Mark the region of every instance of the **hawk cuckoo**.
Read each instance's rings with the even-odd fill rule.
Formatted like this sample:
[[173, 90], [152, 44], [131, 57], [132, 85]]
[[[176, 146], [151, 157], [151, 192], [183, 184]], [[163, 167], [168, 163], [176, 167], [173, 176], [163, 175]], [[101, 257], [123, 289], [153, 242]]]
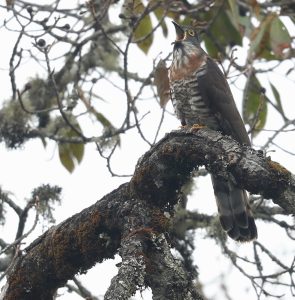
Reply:
[[[224, 134], [232, 136], [237, 141], [242, 144], [251, 145], [244, 124], [238, 111], [228, 84], [224, 75], [215, 62], [207, 54], [201, 47], [198, 32], [193, 26], [181, 26], [174, 22], [177, 37], [174, 43], [172, 63], [169, 70], [170, 94], [175, 111], [183, 126], [187, 125], [191, 126], [195, 124], [204, 125], [214, 130], [220, 131]], [[230, 178], [221, 178], [211, 174], [213, 187], [218, 209], [220, 222], [223, 228], [232, 239], [239, 241], [249, 241], [257, 238], [257, 231], [253, 216], [251, 212], [246, 191], [239, 188], [236, 185]]]

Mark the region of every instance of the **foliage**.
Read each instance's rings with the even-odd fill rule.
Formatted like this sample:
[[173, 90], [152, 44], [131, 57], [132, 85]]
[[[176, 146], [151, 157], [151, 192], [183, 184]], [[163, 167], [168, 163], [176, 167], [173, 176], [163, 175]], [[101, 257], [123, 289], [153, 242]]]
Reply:
[[[165, 132], [164, 119], [170, 117], [168, 70], [174, 32], [169, 31], [171, 18], [182, 24], [193, 24], [199, 28], [203, 46], [209, 55], [219, 62], [230, 82], [238, 85], [242, 92], [242, 114], [254, 141], [267, 130], [267, 124], [271, 122], [273, 109], [281, 117], [282, 126], [269, 133], [266, 143], [260, 147], [262, 151], [274, 146], [281, 133], [294, 131], [294, 119], [287, 108], [291, 99], [283, 99], [280, 87], [271, 75], [287, 62], [294, 67], [294, 5], [291, 1], [237, 1], [229, 0], [207, 1], [135, 0], [107, 1], [91, 0], [77, 4], [66, 1], [55, 1], [47, 5], [25, 1], [8, 1], [0, 6], [3, 23], [0, 30], [10, 34], [14, 43], [5, 67], [9, 69], [6, 73], [10, 86], [2, 87], [10, 91], [10, 98], [4, 101], [0, 109], [0, 140], [10, 149], [19, 149], [32, 139], [40, 139], [45, 147], [50, 143], [55, 145], [62, 165], [71, 174], [83, 160], [87, 145], [94, 145], [100, 157], [105, 160], [108, 170], [112, 176], [126, 176], [113, 171], [112, 160], [120, 147], [126, 150], [125, 135], [137, 133], [138, 140], [149, 147], [155, 145], [159, 137]], [[241, 258], [230, 250], [222, 233], [218, 233], [218, 225], [214, 217], [187, 211], [185, 198], [176, 220], [181, 220], [182, 234], [172, 236], [172, 242], [179, 252], [192, 277], [197, 278], [192, 257], [194, 248], [193, 235], [189, 230], [202, 228], [206, 229], [205, 237], [214, 240], [236, 268], [250, 280], [259, 298], [261, 294], [270, 294], [269, 285], [284, 285], [294, 289], [294, 283], [285, 283], [279, 272], [289, 272], [291, 282], [295, 267], [284, 265], [259, 243], [253, 244], [253, 260]], [[54, 206], [60, 202], [60, 187], [42, 185], [33, 191], [24, 208], [19, 207], [9, 198], [10, 194], [0, 189], [0, 222], [5, 223], [6, 212], [11, 209], [19, 216], [19, 225], [14, 244], [8, 245], [0, 239], [0, 247], [13, 258], [15, 254], [14, 245], [21, 246], [20, 242], [27, 237], [24, 232], [28, 211], [34, 207], [37, 214], [54, 223]], [[252, 202], [256, 209], [256, 217], [276, 225], [286, 231], [286, 238], [293, 239], [294, 226], [280, 209], [271, 207], [260, 197], [252, 196]], [[263, 255], [267, 256], [275, 266], [284, 270], [264, 277], [260, 259]], [[257, 277], [241, 272], [240, 261], [256, 267]], [[154, 48], [159, 52], [166, 50], [170, 53], [160, 60], [154, 53]], [[36, 64], [37, 75], [33, 74], [26, 66], [27, 62]], [[288, 78], [294, 77], [294, 68], [290, 67], [282, 76]], [[25, 70], [28, 81], [22, 86], [19, 76]], [[157, 43], [159, 38], [165, 39], [166, 49], [161, 49]], [[246, 57], [235, 57], [235, 48]], [[163, 112], [161, 116], [155, 100], [160, 103]], [[141, 60], [154, 61], [147, 67]], [[155, 127], [154, 132], [148, 131], [150, 124]], [[287, 154], [294, 155], [290, 150], [282, 148]], [[195, 169], [194, 176], [203, 176]], [[136, 142], [130, 148], [137, 148]], [[182, 197], [187, 198], [183, 190]], [[126, 157], [119, 157], [124, 162]], [[68, 288], [76, 292], [76, 288]]]
[[61, 199], [60, 197], [62, 189], [58, 186], [51, 186], [48, 184], [44, 184], [32, 190], [32, 199], [34, 199], [38, 204], [38, 208], [41, 214], [44, 218], [46, 220], [52, 223], [55, 223], [55, 219], [53, 213], [54, 209], [54, 205], [59, 204], [61, 203]]
[[[65, 15], [47, 17], [39, 12], [38, 8], [24, 3], [18, 7], [15, 3], [13, 13], [19, 15], [24, 32], [34, 25], [45, 31], [43, 35], [26, 34], [28, 38], [36, 41], [32, 50], [37, 55], [43, 54], [50, 71], [48, 79], [32, 78], [19, 96], [23, 105], [32, 115], [27, 114], [16, 104], [7, 104], [2, 108], [0, 125], [1, 133], [1, 140], [5, 141], [7, 146], [14, 148], [23, 144], [33, 128], [29, 121], [35, 114], [39, 121], [38, 126], [49, 130], [56, 121], [55, 110], [66, 110], [72, 121], [76, 118], [81, 110], [78, 105], [82, 100], [88, 113], [93, 114], [102, 127], [102, 137], [96, 139], [101, 144], [97, 146], [105, 148], [104, 140], [108, 140], [107, 145], [119, 145], [120, 141], [116, 128], [105, 113], [99, 110], [99, 105], [90, 104], [97, 95], [90, 92], [89, 97], [83, 85], [83, 81], [89, 82], [85, 87], [92, 83], [91, 91], [105, 75], [99, 75], [100, 79], [87, 75], [88, 70], [101, 67], [105, 70], [114, 70], [123, 76], [128, 71], [126, 64], [122, 70], [118, 65], [118, 55], [123, 53], [123, 59], [127, 58], [128, 46], [124, 52], [116, 43], [115, 33], [121, 31], [130, 36], [129, 43], [135, 43], [146, 55], [153, 44], [157, 29], [161, 28], [160, 34], [168, 36], [167, 17], [171, 17], [181, 23], [190, 23], [194, 20], [201, 25], [204, 44], [209, 55], [220, 61], [230, 60], [232, 66], [248, 78], [244, 89], [243, 106], [243, 116], [245, 121], [252, 129], [255, 136], [265, 127], [268, 116], [268, 106], [272, 104], [285, 119], [285, 113], [281, 104], [279, 91], [272, 81], [271, 89], [274, 94], [276, 105], [267, 97], [261, 97], [261, 83], [255, 73], [263, 71], [254, 69], [257, 62], [269, 62], [280, 61], [292, 58], [293, 53], [290, 33], [282, 21], [282, 15], [288, 10], [286, 6], [282, 8], [275, 2], [270, 6], [259, 5], [256, 1], [240, 4], [235, 1], [219, 1], [215, 4], [208, 2], [194, 5], [185, 2], [126, 0], [121, 4], [121, 12], [119, 16], [124, 26], [117, 24], [111, 31], [112, 36], [105, 40], [106, 30], [92, 39], [86, 38], [76, 29], [78, 25], [71, 26], [76, 19], [80, 27], [89, 23], [92, 18], [96, 24], [93, 29], [99, 31], [104, 26], [107, 31], [112, 25], [107, 16], [107, 4], [100, 12], [98, 3], [91, 0], [86, 8], [82, 6], [78, 11], [84, 19]], [[70, 128], [57, 136], [53, 134], [48, 138], [57, 139], [61, 161], [68, 171], [73, 172], [76, 162], [80, 163], [83, 157], [83, 143], [88, 139], [78, 126], [77, 130]], [[55, 72], [50, 66], [50, 54], [57, 43], [63, 44], [73, 53], [64, 57], [65, 67]], [[244, 46], [248, 46], [248, 54], [244, 65], [237, 65], [231, 54], [232, 48]], [[127, 115], [119, 131], [127, 131], [131, 126], [129, 119], [135, 108], [130, 106], [133, 100], [128, 99]], [[17, 50], [20, 46], [23, 36], [22, 32], [11, 59], [12, 65], [18, 54]], [[14, 102], [18, 96], [14, 76], [12, 82]], [[44, 142], [48, 135], [44, 132], [34, 132], [34, 137], [39, 136]], [[82, 55], [82, 50], [89, 41], [90, 50]], [[167, 91], [165, 90], [163, 103], [167, 102]], [[75, 140], [74, 144], [67, 144], [71, 139]], [[14, 73], [19, 65], [14, 65]], [[79, 62], [74, 61], [80, 56]], [[81, 143], [76, 142], [80, 137]]]
[[5, 143], [8, 148], [18, 148], [23, 145], [23, 144], [27, 139], [29, 129], [28, 120], [29, 122], [29, 117], [15, 101], [6, 102], [3, 106], [0, 112], [0, 141]]

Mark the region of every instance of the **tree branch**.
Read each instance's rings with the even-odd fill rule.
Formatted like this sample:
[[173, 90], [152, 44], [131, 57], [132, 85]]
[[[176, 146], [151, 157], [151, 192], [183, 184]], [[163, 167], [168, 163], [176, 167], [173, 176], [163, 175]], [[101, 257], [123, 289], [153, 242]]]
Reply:
[[[240, 145], [230, 137], [223, 136], [219, 133], [208, 129], [193, 130], [189, 129], [182, 129], [168, 134], [154, 146], [140, 159], [130, 182], [122, 185], [96, 203], [47, 231], [20, 254], [10, 272], [6, 286], [3, 291], [6, 300], [17, 299], [51, 299], [57, 288], [62, 286], [77, 273], [86, 271], [96, 263], [108, 258], [113, 258], [116, 253], [122, 254], [122, 262], [118, 275], [113, 279], [110, 291], [121, 291], [116, 295], [122, 295], [122, 299], [133, 294], [137, 288], [146, 285], [151, 287], [154, 295], [158, 295], [159, 299], [165, 295], [169, 295], [168, 299], [193, 299], [202, 299], [193, 286], [192, 282], [187, 278], [180, 262], [172, 258], [169, 244], [164, 235], [169, 231], [170, 219], [163, 213], [168, 210], [173, 216], [173, 207], [181, 196], [181, 187], [191, 178], [191, 173], [197, 166], [206, 165], [209, 171], [218, 176], [234, 177], [238, 186], [272, 199], [289, 214], [295, 214], [295, 184], [294, 175], [278, 164], [263, 156], [261, 152]], [[121, 286], [122, 291], [117, 284], [124, 273], [125, 279], [126, 286]], [[159, 287], [157, 283], [164, 281], [169, 285]], [[139, 277], [133, 283], [132, 271]], [[159, 272], [153, 269], [160, 265], [162, 266]], [[168, 271], [172, 269], [176, 272]]]
[[199, 166], [205, 165], [210, 172], [218, 176], [229, 177], [235, 181], [239, 187], [244, 188], [251, 193], [260, 194], [267, 199], [273, 199], [274, 202], [283, 208], [290, 214], [295, 214], [295, 176], [279, 164], [264, 156], [262, 152], [241, 145], [229, 137], [224, 136], [220, 133], [206, 128], [198, 130], [184, 129], [169, 133], [139, 160], [133, 177], [131, 181], [131, 186], [141, 198], [147, 201], [151, 201], [159, 205], [165, 206], [169, 204], [174, 205], [177, 201], [178, 191], [180, 191], [182, 186], [190, 177], [193, 170]]

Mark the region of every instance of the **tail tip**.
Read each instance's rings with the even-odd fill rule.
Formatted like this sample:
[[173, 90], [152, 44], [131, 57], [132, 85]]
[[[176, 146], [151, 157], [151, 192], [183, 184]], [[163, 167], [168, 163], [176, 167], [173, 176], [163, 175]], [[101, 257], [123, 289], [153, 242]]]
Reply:
[[228, 236], [234, 240], [240, 242], [249, 242], [258, 238], [257, 228], [254, 219], [252, 216], [248, 216], [248, 225], [245, 229], [245, 226], [241, 226], [236, 222], [232, 222], [232, 226], [230, 228], [229, 224], [231, 223], [227, 222], [225, 223], [223, 218], [220, 218], [220, 220], [222, 227], [227, 233]]

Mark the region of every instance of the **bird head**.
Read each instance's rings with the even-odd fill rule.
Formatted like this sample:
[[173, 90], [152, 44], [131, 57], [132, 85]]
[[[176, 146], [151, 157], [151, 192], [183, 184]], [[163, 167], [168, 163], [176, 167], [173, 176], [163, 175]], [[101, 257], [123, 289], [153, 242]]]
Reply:
[[179, 46], [182, 44], [190, 43], [196, 46], [200, 46], [199, 31], [196, 27], [192, 26], [182, 25], [177, 24], [176, 22], [172, 21], [173, 25], [174, 24], [176, 32], [176, 39], [174, 43], [173, 44], [177, 46]]
[[171, 22], [175, 25], [176, 35], [176, 40], [171, 44], [174, 44], [173, 53], [173, 66], [182, 66], [187, 64], [190, 58], [195, 57], [199, 57], [203, 55], [204, 51], [200, 48], [199, 31], [197, 27], [191, 26], [182, 26], [173, 21]]

